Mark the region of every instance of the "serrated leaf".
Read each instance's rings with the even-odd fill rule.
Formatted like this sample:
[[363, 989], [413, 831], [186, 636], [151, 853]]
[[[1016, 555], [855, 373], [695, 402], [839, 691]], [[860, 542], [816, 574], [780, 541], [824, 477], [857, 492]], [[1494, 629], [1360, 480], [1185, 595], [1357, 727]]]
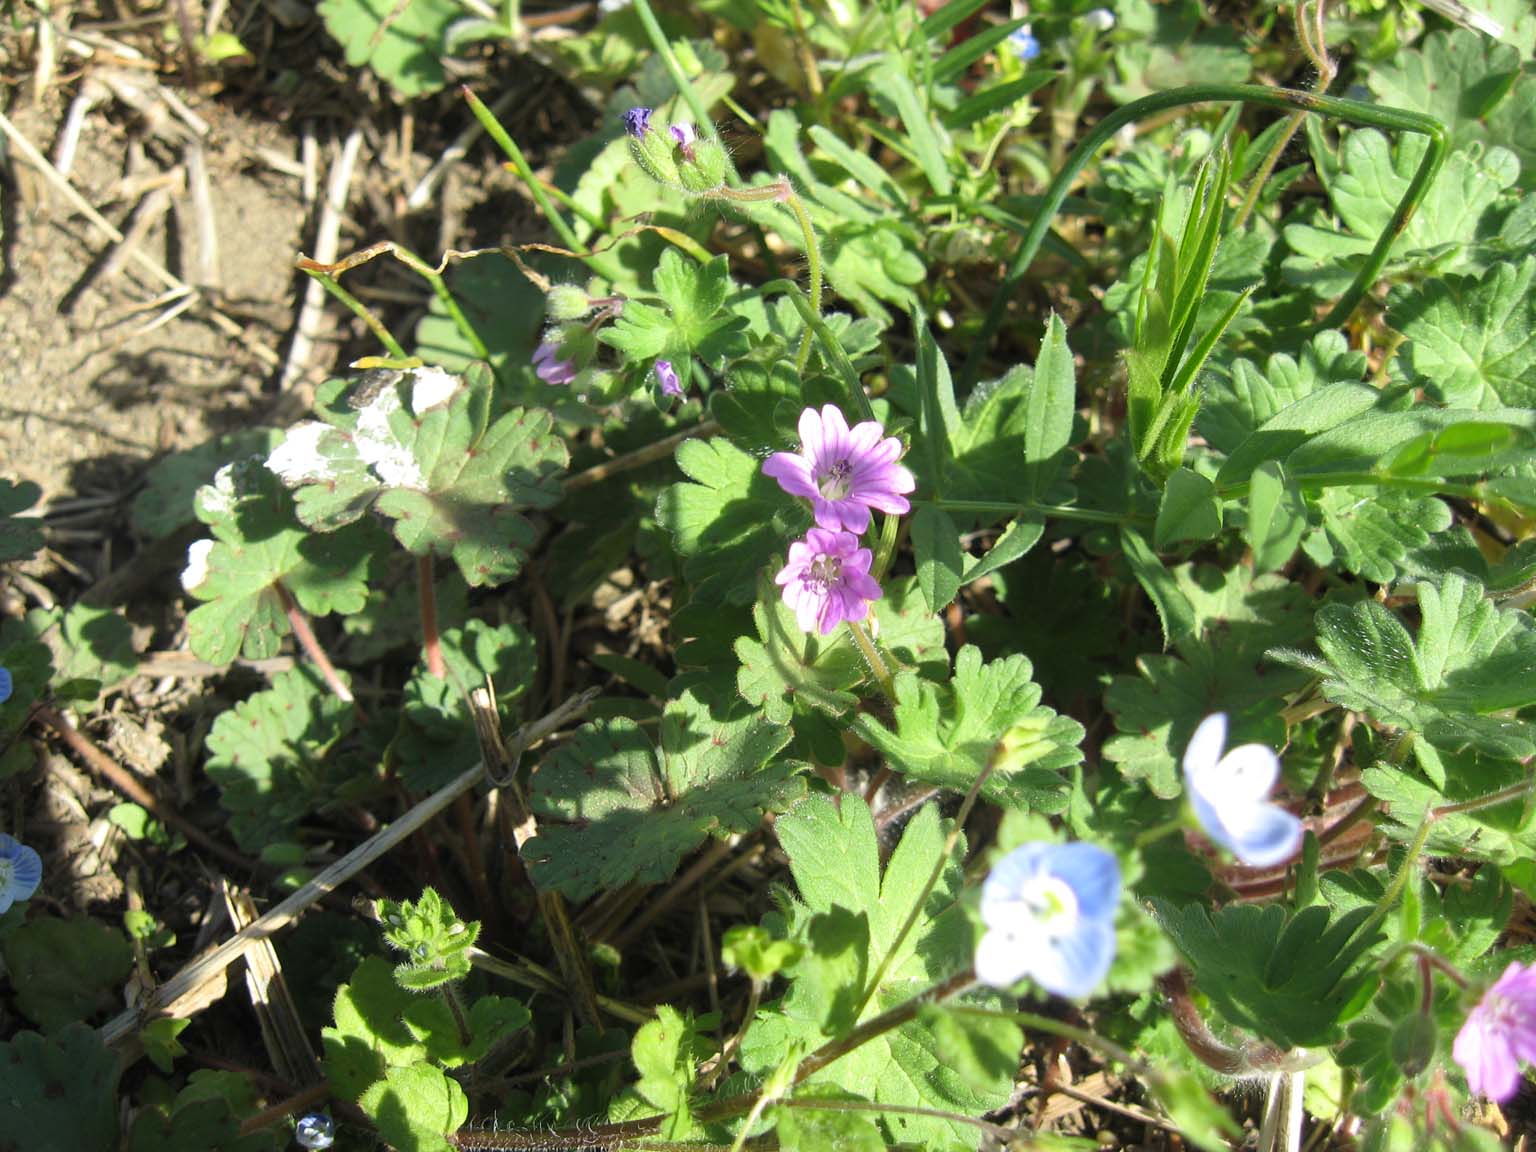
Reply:
[[405, 1009], [404, 1021], [411, 1033], [424, 1044], [427, 1058], [447, 1068], [474, 1063], [482, 1059], [494, 1044], [529, 1025], [531, 1016], [526, 1006], [510, 997], [484, 996], [474, 999], [464, 1014], [471, 1035], [467, 1043], [460, 1034], [457, 1023], [443, 997], [415, 995]]
[[338, 698], [312, 669], [302, 666], [278, 674], [267, 691], [258, 692], [216, 718], [207, 738], [207, 774], [220, 787], [220, 804], [230, 815], [230, 829], [239, 845], [256, 851], [269, 842], [291, 838], [299, 822], [333, 799], [340, 779], [329, 755], [335, 743], [351, 731], [356, 720], [352, 705]]
[[21, 516], [16, 515], [34, 506], [42, 495], [41, 487], [30, 481], [15, 482], [0, 478], [0, 563], [28, 558], [44, 546], [45, 539], [41, 529], [41, 519]]
[[1367, 714], [1388, 728], [1417, 733], [1444, 750], [1474, 747], [1494, 756], [1526, 757], [1536, 752], [1536, 725], [1498, 714], [1536, 703], [1536, 629], [1525, 612], [1498, 608], [1485, 598], [1481, 584], [1452, 572], [1437, 584], [1422, 582], [1417, 587], [1421, 624], [1416, 637], [1392, 612], [1372, 599], [1349, 605], [1325, 604], [1316, 615], [1317, 643], [1323, 654], [1321, 662], [1281, 651], [1275, 657], [1323, 675], [1322, 694], [1344, 707]]
[[1022, 654], [984, 665], [978, 648], [967, 644], [956, 656], [952, 680], [938, 685], [909, 670], [895, 676], [894, 732], [867, 713], [856, 717], [853, 728], [907, 778], [965, 792], [990, 761], [1001, 740], [1007, 750], [999, 755], [995, 770], [983, 786], [982, 795], [1000, 805], [1050, 812], [1060, 811], [1066, 804], [1067, 782], [1058, 772], [1080, 762], [1083, 731], [1077, 722], [1039, 705], [1041, 690], [1032, 679], [1032, 665]]
[[759, 599], [753, 610], [753, 620], [759, 639], [740, 637], [733, 646], [741, 665], [736, 678], [737, 690], [745, 701], [759, 709], [772, 724], [788, 724], [796, 711], [819, 710], [833, 716], [841, 716], [858, 703], [851, 690], [867, 674], [862, 659], [845, 629], [826, 637], [801, 630], [792, 611], [783, 603], [778, 587], [764, 574], [759, 581]]
[[[1350, 348], [1342, 332], [1328, 329], [1315, 335], [1295, 357], [1285, 353], [1273, 353], [1262, 365], [1247, 359], [1236, 359], [1228, 369], [1211, 371], [1196, 427], [1212, 446], [1231, 455], [1246, 438], [1296, 402], [1332, 384], [1359, 384], [1370, 368], [1366, 355]], [[1361, 391], [1370, 400], [1375, 400], [1369, 391]]]
[[355, 1100], [384, 1076], [387, 1068], [412, 1065], [426, 1059], [427, 1046], [405, 1022], [405, 1016], [417, 997], [401, 988], [395, 980], [390, 963], [375, 955], [360, 962], [348, 982], [338, 989], [334, 1005], [334, 1025], [323, 1030], [327, 1077], [342, 1096]]
[[119, 1000], [120, 987], [132, 967], [132, 949], [123, 934], [95, 920], [36, 917], [0, 938], [0, 945], [21, 1012], [48, 1032], [55, 1032], [71, 1022], [84, 1019]]
[[[782, 1105], [774, 1109], [774, 1133], [783, 1152], [885, 1152], [889, 1147], [872, 1115], [849, 1111], [831, 1111]], [[828, 1094], [801, 1091], [796, 1092], [796, 1097], [827, 1098]], [[831, 1099], [861, 1099], [838, 1093]]]
[[446, 41], [451, 25], [464, 14], [456, 0], [412, 0], [408, 3], [375, 3], [368, 0], [321, 0], [318, 11], [331, 35], [345, 48], [347, 63], [354, 67], [367, 65], [404, 100], [439, 90], [448, 81], [441, 59], [447, 54]]
[[189, 642], [195, 654], [213, 664], [227, 664], [241, 654], [250, 660], [275, 657], [289, 627], [282, 596], [285, 591], [311, 616], [361, 611], [379, 535], [368, 525], [359, 525], [320, 538], [308, 534], [294, 517], [293, 502], [278, 480], [262, 466], [237, 464], [221, 469], [214, 483], [198, 490], [197, 516], [211, 528], [215, 540], [193, 544], [183, 582], [192, 597], [205, 602], [188, 615]]
[[675, 484], [663, 490], [657, 502], [656, 518], [672, 535], [676, 550], [685, 557], [684, 572], [691, 581], [710, 603], [748, 604], [755, 596], [758, 571], [795, 531], [794, 525], [808, 524], [808, 514], [781, 491], [775, 482], [761, 473], [760, 462], [720, 437], [709, 441], [687, 440], [677, 448], [677, 464], [692, 481]]
[[666, 1005], [657, 1007], [656, 1018], [641, 1026], [634, 1038], [631, 1055], [640, 1076], [636, 1089], [645, 1100], [666, 1115], [661, 1134], [666, 1140], [686, 1140], [695, 1130], [687, 1099], [694, 1080], [696, 1061], [708, 1051], [708, 1042], [696, 1032], [691, 1018]]
[[[758, 1077], [772, 1072], [793, 1043], [816, 1046], [845, 1031], [865, 994], [864, 982], [887, 960], [884, 979], [857, 1017], [862, 1020], [892, 1006], [970, 962], [975, 935], [956, 899], [962, 879], [955, 856], [946, 865], [912, 932], [895, 948], [896, 936], [944, 851], [945, 831], [933, 805], [923, 807], [908, 825], [881, 876], [879, 843], [868, 807], [857, 795], [847, 794], [837, 806], [829, 798], [813, 795], [776, 822], [775, 830], [788, 856], [799, 897], [790, 910], [796, 936], [808, 946], [784, 999], [763, 1009], [742, 1043], [741, 1056], [744, 1068]], [[1001, 1075], [978, 1091], [948, 1066], [935, 1035], [920, 1019], [871, 1039], [809, 1079], [806, 1085], [837, 1088], [881, 1103], [925, 1107], [973, 1115], [985, 1113], [1007, 1098], [1013, 1076]], [[880, 1118], [889, 1142], [947, 1149], [973, 1146], [974, 1132], [935, 1118], [889, 1113]], [[820, 948], [842, 948], [852, 962], [841, 967], [818, 962], [817, 925], [841, 924], [844, 928]], [[833, 985], [816, 978], [840, 972], [844, 981]]]
[[464, 1124], [468, 1116], [468, 1101], [462, 1088], [433, 1064], [417, 1064], [406, 1067], [390, 1067], [384, 1080], [375, 1083], [359, 1098], [359, 1104], [373, 1121], [384, 1141], [400, 1152], [450, 1152], [455, 1147], [448, 1138]]
[[[347, 407], [326, 410], [329, 423], [308, 422], [291, 429], [283, 443], [267, 463], [294, 489], [299, 519], [322, 532], [357, 519], [370, 508], [393, 522], [394, 537], [414, 555], [451, 557], [470, 586], [496, 586], [517, 574], [537, 533], [522, 512], [550, 506], [560, 498], [556, 474], [569, 460], [547, 410], [516, 408], [493, 417], [493, 379], [482, 364], [471, 367], [445, 404], [434, 391], [441, 370], [401, 373], [371, 394], [366, 381], [350, 390]], [[434, 389], [424, 394], [433, 404], [418, 400], [418, 387]]]
[[27, 614], [28, 625], [49, 647], [53, 655], [55, 683], [77, 680], [95, 681], [105, 688], [130, 676], [138, 663], [133, 647], [132, 626], [121, 614], [109, 609], [98, 608], [82, 603], [69, 608], [37, 609]]
[[1138, 676], [1118, 675], [1112, 681], [1104, 699], [1119, 732], [1104, 743], [1103, 754], [1128, 779], [1145, 779], [1155, 794], [1166, 799], [1181, 794], [1178, 763], [1199, 721], [1214, 711], [1228, 712], [1232, 723], [1231, 745], [1254, 740], [1279, 745], [1286, 729], [1279, 716], [1284, 694], [1305, 684], [1304, 674], [1280, 675], [1264, 656], [1273, 645], [1302, 642], [1310, 633], [1310, 603], [1302, 588], [1276, 575], [1254, 576], [1242, 567], [1224, 573], [1212, 567], [1185, 565], [1168, 573], [1168, 593], [1182, 604], [1190, 626], [1169, 655], [1144, 655], [1136, 660]]
[[0, 1145], [30, 1152], [76, 1152], [117, 1147], [119, 1139], [117, 1088], [122, 1066], [118, 1054], [105, 1046], [94, 1029], [73, 1023], [47, 1037], [25, 1030], [0, 1046], [0, 1065], [6, 1069], [4, 1092], [0, 1092]]
[[1386, 105], [1417, 110], [1435, 117], [1446, 126], [1452, 148], [1459, 151], [1476, 142], [1507, 147], [1518, 155], [1524, 174], [1523, 186], [1530, 187], [1536, 176], [1536, 149], [1528, 131], [1536, 87], [1536, 79], [1523, 70], [1519, 51], [1507, 44], [1492, 44], [1480, 34], [1464, 29], [1431, 32], [1417, 48], [1402, 49], [1391, 61], [1374, 64], [1364, 76], [1373, 94]]
[[658, 883], [670, 876], [682, 858], [709, 836], [724, 836], [752, 829], [768, 811], [783, 811], [805, 792], [798, 764], [774, 759], [792, 736], [786, 727], [771, 723], [738, 700], [728, 707], [713, 706], [690, 690], [668, 704], [662, 720], [659, 750], [636, 724], [623, 719], [585, 724], [541, 764], [533, 780], [532, 805], [542, 820], [538, 836], [524, 845], [523, 856], [537, 885], [576, 900], [631, 882]]
[[1198, 904], [1179, 908], [1156, 901], [1157, 915], [1190, 965], [1195, 985], [1229, 1021], [1283, 1047], [1321, 1047], [1337, 1040], [1361, 990], [1376, 977], [1368, 959], [1381, 931], [1367, 924], [1374, 910], [1363, 908], [1332, 919], [1328, 908], [1316, 905], [1294, 914], [1279, 906], [1232, 905], [1214, 912]]
[[731, 287], [727, 257], [721, 255], [700, 266], [695, 264], [670, 247], [662, 255], [654, 273], [655, 289], [666, 307], [662, 308], [639, 301], [628, 301], [613, 325], [599, 332], [599, 339], [624, 353], [632, 362], [664, 357], [679, 363], [687, 361], [721, 331], [741, 322], [720, 310]]
[[1401, 356], [1410, 380], [1450, 405], [1486, 408], [1536, 405], [1536, 296], [1531, 289], [1536, 276], [1536, 256], [1520, 263], [1497, 262], [1482, 275], [1436, 278], [1394, 290], [1390, 298], [1392, 323], [1409, 341]]
[[1316, 504], [1322, 519], [1321, 529], [1304, 547], [1320, 566], [1335, 565], [1379, 583], [1391, 582], [1404, 571], [1404, 562], [1410, 552], [1427, 544], [1431, 536], [1450, 527], [1454, 518], [1447, 504], [1433, 497], [1417, 496], [1400, 490], [1361, 487], [1330, 487], [1317, 495]]

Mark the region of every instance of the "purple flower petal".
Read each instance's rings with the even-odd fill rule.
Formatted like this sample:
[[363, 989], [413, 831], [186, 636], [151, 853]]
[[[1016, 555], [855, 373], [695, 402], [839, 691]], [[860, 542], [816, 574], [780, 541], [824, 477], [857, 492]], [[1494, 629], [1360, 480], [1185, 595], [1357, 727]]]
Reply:
[[[862, 534], [869, 529], [871, 509], [899, 515], [911, 510], [904, 494], [915, 489], [915, 480], [909, 471], [896, 462], [903, 451], [899, 440], [885, 436], [879, 423], [867, 420], [850, 429], [840, 410], [831, 404], [803, 410], [798, 423], [801, 445], [799, 453], [776, 453], [764, 467], [765, 474], [777, 480], [787, 493], [811, 500], [816, 523], [824, 529]], [[790, 459], [798, 459], [799, 465], [790, 465]]]
[[880, 599], [884, 593], [868, 573], [873, 558], [870, 550], [859, 547], [858, 538], [850, 533], [811, 528], [804, 540], [791, 544], [786, 564], [775, 576], [775, 582], [782, 587], [782, 601], [794, 612], [801, 628], [807, 632], [830, 633], [841, 623], [861, 621], [867, 614], [869, 602]]
[[654, 362], [654, 370], [663, 394], [675, 397], [684, 397], [684, 390], [681, 384], [677, 373], [670, 361], [659, 359]]

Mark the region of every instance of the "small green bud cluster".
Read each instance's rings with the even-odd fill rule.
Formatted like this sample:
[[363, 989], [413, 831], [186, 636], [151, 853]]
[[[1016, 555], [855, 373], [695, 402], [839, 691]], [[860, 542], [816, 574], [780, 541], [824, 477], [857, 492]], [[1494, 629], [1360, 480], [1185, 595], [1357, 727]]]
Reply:
[[384, 928], [385, 941], [391, 947], [405, 954], [406, 959], [394, 969], [394, 976], [402, 988], [415, 991], [424, 991], [464, 979], [471, 969], [468, 951], [479, 936], [480, 922], [464, 922], [458, 918], [451, 907], [431, 888], [426, 888], [418, 902], [382, 899], [377, 902], [376, 909]]
[[561, 322], [578, 320], [586, 316], [593, 309], [593, 302], [584, 290], [573, 285], [560, 284], [552, 286], [546, 295], [546, 313], [551, 320]]
[[725, 151], [717, 141], [699, 136], [694, 126], [686, 121], [675, 123], [662, 130], [652, 125], [652, 109], [640, 107], [629, 110], [624, 118], [632, 155], [641, 169], [660, 183], [697, 195], [706, 195], [724, 190], [727, 168]]

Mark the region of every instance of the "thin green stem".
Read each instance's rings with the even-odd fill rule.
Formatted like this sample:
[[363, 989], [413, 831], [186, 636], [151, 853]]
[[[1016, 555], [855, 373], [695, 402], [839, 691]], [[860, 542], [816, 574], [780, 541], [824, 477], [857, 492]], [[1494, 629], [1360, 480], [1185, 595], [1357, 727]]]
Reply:
[[478, 359], [487, 359], [489, 354], [488, 347], [458, 303], [439, 272], [413, 252], [397, 244], [393, 249], [394, 255], [426, 281], [447, 313]]
[[485, 130], [508, 157], [519, 177], [524, 181], [535, 201], [557, 235], [566, 246], [576, 252], [586, 251], [564, 219], [554, 207], [542, 183], [535, 176], [525, 156], [488, 107], [487, 107], [466, 84], [461, 90], [472, 112]]
[[[822, 270], [818, 242], [813, 225], [800, 197], [792, 191], [786, 201], [801, 228], [806, 252], [809, 282], [809, 304], [812, 311], [820, 317], [822, 310]], [[809, 325], [803, 333], [796, 359], [796, 372], [803, 372], [809, 360], [812, 338], [812, 332]]]
[[939, 498], [931, 500], [913, 500], [913, 505], [929, 505], [949, 511], [976, 513], [986, 515], [1013, 516], [1035, 514], [1066, 520], [1115, 525], [1153, 523], [1153, 517], [1132, 513], [1120, 513], [1035, 502], [1026, 503], [995, 501], [982, 501]]
[[1151, 844], [1183, 830], [1187, 827], [1187, 822], [1182, 811], [1179, 816], [1147, 830], [1138, 836], [1134, 842], [1134, 847], [1139, 850], [1144, 848]]
[[883, 693], [887, 699], [894, 701], [894, 689], [890, 671], [861, 623], [849, 620], [847, 623], [856, 645], [869, 665]]
[[306, 273], [321, 283], [325, 290], [361, 319], [392, 357], [402, 360], [407, 359], [407, 353], [375, 313], [340, 285], [336, 278], [326, 273], [306, 268]]
[[[1359, 471], [1347, 471], [1290, 477], [1292, 482], [1305, 491], [1354, 485], [1384, 487], [1429, 494], [1453, 496], [1475, 501], [1487, 500], [1488, 494], [1482, 484], [1462, 484], [1432, 477], [1401, 476]], [[1215, 495], [1221, 499], [1241, 499], [1249, 493], [1250, 481], [1244, 480], [1216, 486]]]
[[1336, 327], [1349, 317], [1381, 272], [1396, 239], [1406, 227], [1444, 159], [1447, 147], [1446, 129], [1437, 119], [1420, 113], [1305, 92], [1254, 85], [1204, 84], [1185, 86], [1141, 98], [1110, 113], [1079, 144], [1048, 187], [1041, 206], [1012, 261], [971, 348], [961, 379], [962, 392], [975, 382], [1014, 291], [1032, 263], [1071, 186], [1097, 152], [1126, 125], [1172, 109], [1205, 103], [1243, 103], [1281, 110], [1314, 113], [1379, 128], [1426, 135], [1430, 144], [1394, 213], [1348, 289], [1315, 328], [1321, 330]]
[[1523, 798], [1531, 793], [1534, 784], [1530, 779], [1520, 783], [1476, 799], [1453, 803], [1434, 808], [1431, 812], [1431, 818], [1437, 820], [1452, 815], [1478, 811]]
[[1425, 847], [1432, 827], [1437, 817], [1435, 809], [1426, 809], [1414, 839], [1409, 846], [1407, 854], [1393, 877], [1383, 898], [1357, 932], [1357, 938], [1365, 938], [1379, 926], [1396, 905], [1417, 865], [1418, 859]]

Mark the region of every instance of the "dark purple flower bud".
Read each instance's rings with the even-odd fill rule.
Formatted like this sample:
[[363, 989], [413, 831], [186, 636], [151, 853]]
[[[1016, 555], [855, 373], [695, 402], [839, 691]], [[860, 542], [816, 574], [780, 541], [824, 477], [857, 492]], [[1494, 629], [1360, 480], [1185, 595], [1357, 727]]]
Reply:
[[634, 107], [625, 112], [624, 117], [625, 130], [631, 136], [637, 138], [644, 136], [650, 129], [649, 121], [652, 114], [652, 109], [645, 107]]
[[685, 393], [680, 381], [678, 374], [670, 361], [658, 359], [654, 364], [654, 370], [663, 394], [674, 397], [683, 397]]

